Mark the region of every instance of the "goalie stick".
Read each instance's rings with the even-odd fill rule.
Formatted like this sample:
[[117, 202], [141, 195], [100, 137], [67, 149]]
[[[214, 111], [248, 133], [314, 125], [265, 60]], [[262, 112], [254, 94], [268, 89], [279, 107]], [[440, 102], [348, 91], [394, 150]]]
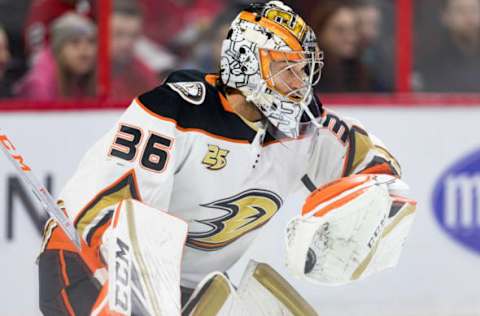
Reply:
[[60, 226], [66, 234], [79, 250], [81, 249], [81, 244], [80, 239], [72, 223], [67, 216], [56, 204], [54, 200], [48, 191], [38, 180], [33, 173], [31, 168], [25, 163], [25, 159], [16, 150], [16, 148], [6, 134], [5, 135], [0, 128], [0, 148], [14, 166], [18, 173], [40, 203], [42, 207]]

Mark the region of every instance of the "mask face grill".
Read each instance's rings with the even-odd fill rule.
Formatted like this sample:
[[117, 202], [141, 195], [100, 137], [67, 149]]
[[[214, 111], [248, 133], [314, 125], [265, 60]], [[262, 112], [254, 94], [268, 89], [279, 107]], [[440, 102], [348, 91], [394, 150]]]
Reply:
[[312, 52], [300, 51], [280, 51], [265, 49], [259, 49], [260, 61], [261, 64], [262, 78], [266, 82], [268, 87], [294, 102], [300, 102], [308, 99], [313, 86], [317, 84], [321, 76], [321, 70], [323, 66], [323, 55], [318, 49]]

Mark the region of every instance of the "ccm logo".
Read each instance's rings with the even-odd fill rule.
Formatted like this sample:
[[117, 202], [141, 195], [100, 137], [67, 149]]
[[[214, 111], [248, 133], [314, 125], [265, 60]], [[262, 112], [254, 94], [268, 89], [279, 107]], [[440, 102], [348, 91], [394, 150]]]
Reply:
[[114, 284], [115, 290], [114, 295], [114, 304], [115, 310], [127, 313], [130, 311], [130, 281], [131, 261], [131, 257], [130, 248], [127, 244], [117, 237], [116, 242], [117, 249], [115, 253], [115, 280]]
[[386, 214], [376, 228], [373, 234], [368, 243], [368, 247], [371, 249], [372, 249], [379, 237], [381, 232], [382, 232], [385, 224], [386, 218]]

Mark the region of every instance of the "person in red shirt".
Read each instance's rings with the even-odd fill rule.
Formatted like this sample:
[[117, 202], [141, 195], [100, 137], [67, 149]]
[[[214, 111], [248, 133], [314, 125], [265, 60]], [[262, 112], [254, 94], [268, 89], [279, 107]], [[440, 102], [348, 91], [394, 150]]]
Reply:
[[145, 13], [145, 34], [159, 44], [166, 46], [179, 35], [187, 31], [192, 32], [200, 31], [206, 29], [211, 21], [221, 12], [225, 5], [226, 1], [216, 0], [142, 0], [140, 2]]
[[135, 2], [127, 0], [115, 0], [113, 4], [113, 10], [111, 18], [111, 48], [112, 68], [111, 99], [120, 100], [128, 100], [146, 89], [150, 89], [159, 83], [155, 72], [144, 63], [140, 58], [135, 55], [135, 46], [142, 34], [143, 20], [141, 13]]

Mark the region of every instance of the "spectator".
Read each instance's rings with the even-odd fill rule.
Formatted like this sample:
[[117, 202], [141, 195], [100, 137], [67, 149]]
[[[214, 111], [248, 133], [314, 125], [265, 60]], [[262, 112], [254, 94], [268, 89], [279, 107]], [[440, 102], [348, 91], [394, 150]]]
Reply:
[[25, 55], [25, 50], [23, 34], [24, 30], [26, 13], [31, 4], [32, 0], [4, 0], [0, 2], [0, 23], [8, 36], [8, 46], [11, 58], [9, 62], [7, 71], [4, 75], [3, 83], [1, 85], [5, 88], [6, 81], [10, 87], [12, 83], [17, 82], [24, 75], [27, 70], [27, 65]]
[[6, 79], [6, 74], [7, 68], [9, 64], [11, 56], [10, 54], [9, 45], [7, 34], [3, 27], [0, 24], [0, 98], [9, 97], [11, 96], [11, 92], [10, 85], [7, 78]]
[[92, 18], [94, 15], [94, 1], [90, 0], [33, 0], [28, 12], [25, 28], [25, 42], [27, 50], [30, 56], [34, 57], [49, 41], [49, 30], [53, 21], [59, 17], [69, 12], [75, 12]]
[[317, 35], [320, 49], [324, 51], [325, 61], [325, 66], [323, 70], [323, 77], [317, 87], [318, 90], [324, 92], [352, 92], [369, 91], [373, 89], [371, 80], [366, 68], [361, 62], [358, 52], [359, 39], [357, 27], [357, 16], [354, 8], [350, 3], [339, 1], [331, 0], [320, 3], [313, 11], [313, 14], [310, 19], [312, 22], [312, 27]]
[[362, 48], [367, 49], [372, 46], [372, 44], [376, 43], [380, 36], [380, 27], [382, 18], [382, 14], [380, 10], [375, 1], [371, 0], [365, 0], [359, 2], [356, 8], [358, 19], [359, 45]]
[[207, 72], [217, 72], [220, 64], [220, 58], [221, 48], [223, 41], [226, 37], [232, 20], [236, 17], [239, 11], [245, 7], [245, 5], [233, 4], [228, 7], [220, 14], [217, 17], [199, 40], [197, 45], [193, 49], [193, 56], [190, 57], [190, 62], [183, 65], [183, 67], [199, 69], [199, 70]]
[[394, 53], [393, 36], [387, 36], [381, 32], [387, 30], [383, 20], [383, 14], [376, 0], [359, 0], [356, 5], [356, 11], [358, 22], [357, 28], [359, 37], [358, 42], [358, 53], [362, 62], [368, 70], [372, 81], [372, 90], [378, 92], [393, 91], [393, 80], [393, 61]]
[[22, 97], [45, 101], [50, 101], [61, 98], [73, 98], [78, 99], [95, 95], [95, 76], [96, 54], [97, 47], [96, 42], [96, 28], [93, 22], [82, 16], [74, 13], [69, 13], [55, 20], [50, 31], [52, 49], [46, 47], [40, 52], [36, 63], [19, 85], [17, 91], [18, 95]]
[[127, 100], [137, 95], [143, 91], [148, 90], [159, 84], [157, 77], [154, 71], [151, 69], [134, 54], [134, 49], [142, 33], [142, 29], [143, 19], [140, 11], [135, 1], [127, 0], [116, 0], [113, 5], [113, 9], [111, 21], [111, 32], [112, 36], [111, 41], [112, 69], [112, 90], [111, 92], [112, 98], [119, 100]]
[[419, 89], [424, 91], [435, 92], [480, 92], [480, 0], [447, 0], [442, 3], [441, 18], [443, 36], [440, 40], [437, 45], [433, 45], [431, 50], [419, 62], [417, 66], [419, 78]]
[[145, 29], [146, 35], [160, 45], [165, 46], [169, 46], [173, 40], [187, 41], [207, 28], [211, 21], [220, 13], [224, 6], [224, 1], [220, 0], [141, 0], [142, 7], [145, 14]]

